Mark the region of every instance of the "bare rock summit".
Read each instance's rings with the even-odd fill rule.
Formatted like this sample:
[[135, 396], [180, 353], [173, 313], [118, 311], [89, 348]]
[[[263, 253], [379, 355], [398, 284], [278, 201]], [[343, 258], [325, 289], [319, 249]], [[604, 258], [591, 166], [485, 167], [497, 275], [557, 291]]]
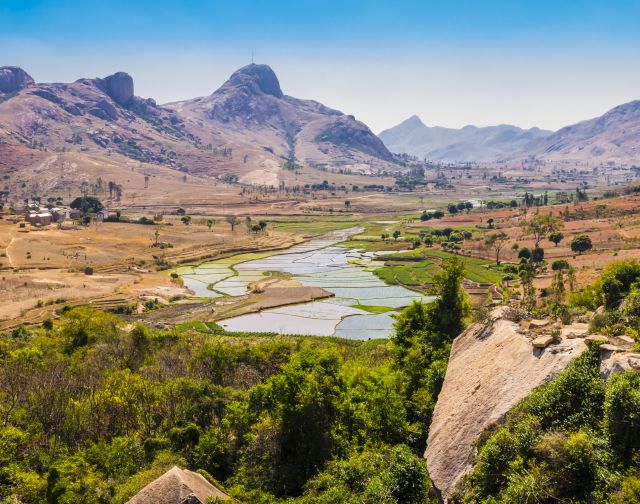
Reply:
[[125, 105], [134, 97], [134, 85], [132, 77], [128, 74], [124, 72], [118, 72], [105, 78], [104, 81], [106, 88], [106, 93], [116, 102], [121, 105]]
[[243, 87], [247, 87], [255, 94], [264, 93], [280, 99], [284, 96], [280, 86], [279, 81], [274, 71], [268, 65], [252, 63], [234, 72], [226, 83], [227, 86]]
[[9, 94], [17, 92], [27, 87], [35, 84], [35, 82], [29, 74], [19, 67], [6, 66], [4, 67], [0, 67], [0, 95], [5, 94]]

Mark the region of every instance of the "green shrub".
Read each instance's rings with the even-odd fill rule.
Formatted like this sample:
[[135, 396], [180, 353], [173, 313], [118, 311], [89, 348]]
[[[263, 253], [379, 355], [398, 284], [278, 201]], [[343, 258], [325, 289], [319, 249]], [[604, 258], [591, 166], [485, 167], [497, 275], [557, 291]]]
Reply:
[[477, 456], [473, 470], [469, 477], [468, 482], [473, 490], [472, 494], [474, 499], [481, 500], [491, 495], [497, 494], [506, 484], [509, 466], [517, 454], [517, 442], [512, 432], [506, 428], [499, 428], [482, 446]]
[[622, 483], [620, 488], [612, 497], [611, 504], [640, 504], [640, 479], [635, 476], [627, 476]]
[[557, 428], [571, 429], [583, 426], [595, 427], [602, 416], [605, 387], [599, 373], [599, 357], [597, 351], [586, 351], [572, 362], [556, 379], [536, 390], [516, 407], [516, 411], [521, 410], [540, 418], [542, 429]]
[[640, 447], [640, 375], [633, 371], [629, 371], [611, 376], [604, 404], [604, 411], [605, 427], [614, 450], [621, 459], [628, 462], [634, 454], [639, 453]]
[[567, 270], [570, 266], [568, 261], [564, 259], [554, 260], [551, 266], [553, 271], [563, 270]]
[[360, 453], [356, 453], [347, 459], [330, 462], [326, 469], [310, 481], [301, 500], [302, 503], [312, 503], [359, 502], [423, 504], [427, 502], [429, 485], [427, 471], [423, 460], [417, 456], [405, 445], [385, 446], [367, 449]]

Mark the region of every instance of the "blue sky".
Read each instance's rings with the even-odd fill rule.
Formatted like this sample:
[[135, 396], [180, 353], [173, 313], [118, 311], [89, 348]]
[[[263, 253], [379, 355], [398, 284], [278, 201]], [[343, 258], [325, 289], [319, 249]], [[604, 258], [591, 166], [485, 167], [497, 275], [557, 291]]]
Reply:
[[389, 0], [290, 0], [128, 1], [0, 0], [0, 65], [21, 65], [39, 81], [70, 81], [82, 77], [103, 76], [121, 69], [133, 75], [137, 94], [164, 102], [208, 94], [220, 85], [232, 71], [249, 62], [253, 51], [256, 62], [270, 64], [279, 76], [284, 92], [294, 96], [314, 99], [357, 116], [378, 131], [417, 113], [426, 124], [459, 127], [471, 123], [481, 125], [505, 123], [554, 129], [573, 122], [598, 115], [617, 104], [640, 98], [640, 0], [439, 1]]

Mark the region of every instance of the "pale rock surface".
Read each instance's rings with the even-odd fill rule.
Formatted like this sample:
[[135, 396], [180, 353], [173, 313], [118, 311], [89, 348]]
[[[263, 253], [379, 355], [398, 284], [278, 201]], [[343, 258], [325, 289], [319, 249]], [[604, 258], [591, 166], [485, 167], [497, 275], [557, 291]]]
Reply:
[[600, 374], [604, 379], [608, 379], [612, 374], [632, 370], [640, 373], [640, 353], [623, 353], [613, 352], [601, 359]]
[[621, 347], [611, 344], [606, 343], [608, 344], [603, 344], [599, 347], [602, 352], [614, 352], [612, 353], [619, 352], [623, 352], [625, 349]]
[[530, 321], [529, 326], [532, 329], [536, 329], [543, 328], [549, 326], [552, 322], [551, 320], [547, 319], [534, 319]]
[[587, 341], [603, 342], [607, 343], [609, 342], [609, 338], [607, 336], [599, 334], [592, 334], [594, 335], [590, 335], [585, 338], [583, 338]]
[[538, 337], [533, 340], [532, 345], [535, 348], [544, 348], [548, 347], [551, 343], [553, 343], [555, 339], [553, 336], [549, 335], [544, 335]]
[[620, 335], [613, 338], [614, 342], [620, 346], [628, 347], [632, 346], [636, 343], [634, 339], [631, 337], [627, 335]]
[[587, 323], [579, 323], [577, 322], [563, 327], [561, 331], [561, 335], [563, 338], [567, 338], [571, 339], [586, 336], [589, 328]]
[[469, 470], [473, 457], [474, 444], [482, 432], [491, 425], [503, 421], [507, 412], [520, 400], [537, 387], [556, 377], [571, 361], [587, 348], [583, 339], [564, 340], [545, 349], [532, 348], [531, 335], [523, 331], [518, 323], [517, 313], [509, 308], [501, 307], [493, 311], [489, 321], [472, 325], [454, 341], [443, 386], [436, 405], [429, 433], [427, 449], [425, 455], [430, 476], [444, 503], [462, 476]]

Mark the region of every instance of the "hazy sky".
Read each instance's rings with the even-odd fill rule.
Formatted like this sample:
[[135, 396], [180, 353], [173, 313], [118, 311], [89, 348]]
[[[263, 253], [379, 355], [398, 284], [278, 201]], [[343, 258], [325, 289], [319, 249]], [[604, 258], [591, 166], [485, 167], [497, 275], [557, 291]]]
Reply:
[[356, 116], [378, 132], [417, 113], [426, 124], [455, 127], [504, 123], [553, 129], [598, 115], [618, 104], [640, 98], [640, 0], [447, 0], [438, 1], [388, 0], [274, 0], [126, 1], [0, 0], [0, 65], [21, 65], [39, 82], [71, 81], [81, 77], [104, 76], [122, 69], [133, 75], [137, 94], [163, 103], [212, 93], [236, 69], [250, 62], [253, 51], [256, 62], [270, 64], [277, 74], [284, 92], [293, 96], [313, 99]]

